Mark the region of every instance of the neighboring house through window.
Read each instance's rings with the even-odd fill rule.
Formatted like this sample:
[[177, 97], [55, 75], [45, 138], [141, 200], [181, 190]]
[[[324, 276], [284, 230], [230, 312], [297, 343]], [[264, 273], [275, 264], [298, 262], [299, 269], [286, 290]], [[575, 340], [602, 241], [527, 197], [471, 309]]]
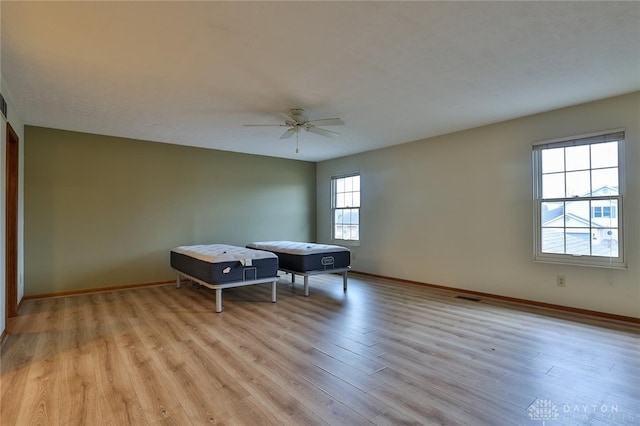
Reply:
[[332, 177], [331, 181], [332, 193], [332, 217], [333, 229], [332, 234], [333, 240], [357, 242], [360, 240], [360, 176], [358, 172], [350, 174]]
[[597, 218], [604, 217], [615, 218], [616, 216], [616, 207], [614, 206], [595, 206], [591, 208], [593, 208], [593, 212], [592, 217]]
[[624, 131], [619, 130], [537, 143], [533, 146], [534, 160], [535, 237], [535, 260], [540, 261], [610, 267], [624, 267], [622, 206], [624, 192], [623, 153]]

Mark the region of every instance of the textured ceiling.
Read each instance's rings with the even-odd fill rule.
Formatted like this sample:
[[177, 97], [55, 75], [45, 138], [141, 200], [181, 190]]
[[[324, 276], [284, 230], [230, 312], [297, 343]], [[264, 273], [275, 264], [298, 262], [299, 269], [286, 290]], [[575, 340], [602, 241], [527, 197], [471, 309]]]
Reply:
[[[1, 72], [25, 124], [311, 161], [329, 159], [630, 92], [640, 90], [640, 2], [89, 2], [1, 2]], [[242, 127], [246, 124], [279, 123], [277, 112], [287, 112], [291, 108], [305, 108], [310, 118], [341, 117], [346, 125], [329, 128], [342, 134], [328, 138], [303, 131], [300, 137], [300, 154], [295, 154], [295, 139], [279, 140], [284, 129], [276, 127]]]

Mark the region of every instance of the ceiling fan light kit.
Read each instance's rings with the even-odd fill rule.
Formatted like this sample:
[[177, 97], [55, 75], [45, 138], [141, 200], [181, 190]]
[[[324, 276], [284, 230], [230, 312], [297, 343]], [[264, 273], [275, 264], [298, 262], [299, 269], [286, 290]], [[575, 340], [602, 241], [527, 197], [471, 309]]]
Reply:
[[285, 121], [280, 124], [248, 124], [243, 126], [250, 127], [261, 127], [268, 126], [289, 127], [281, 136], [280, 139], [290, 139], [295, 133], [296, 137], [296, 153], [299, 153], [298, 142], [298, 137], [301, 130], [309, 131], [309, 132], [328, 137], [334, 134], [339, 135], [339, 133], [334, 131], [318, 127], [317, 125], [327, 126], [344, 125], [344, 122], [339, 118], [327, 118], [311, 120], [305, 114], [304, 109], [298, 108], [290, 109], [290, 114], [278, 113]]

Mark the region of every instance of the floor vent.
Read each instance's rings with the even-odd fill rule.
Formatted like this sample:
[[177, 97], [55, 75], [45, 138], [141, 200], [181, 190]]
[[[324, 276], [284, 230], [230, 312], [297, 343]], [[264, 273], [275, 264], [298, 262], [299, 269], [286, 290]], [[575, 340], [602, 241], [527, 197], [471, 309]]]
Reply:
[[0, 111], [5, 118], [6, 120], [7, 118], [7, 104], [4, 98], [0, 92]]
[[467, 296], [456, 295], [458, 296], [454, 296], [459, 299], [463, 299], [465, 300], [477, 302], [481, 301], [481, 299]]

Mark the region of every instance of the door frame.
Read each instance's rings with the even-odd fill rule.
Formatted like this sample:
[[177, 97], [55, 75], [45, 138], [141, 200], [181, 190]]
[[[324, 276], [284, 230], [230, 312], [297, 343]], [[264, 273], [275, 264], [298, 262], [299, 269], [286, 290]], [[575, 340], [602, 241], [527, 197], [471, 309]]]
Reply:
[[5, 310], [5, 319], [18, 316], [18, 206], [19, 158], [19, 137], [7, 121], [6, 140], [6, 192], [5, 249], [5, 286], [6, 290], [5, 299], [6, 303]]

